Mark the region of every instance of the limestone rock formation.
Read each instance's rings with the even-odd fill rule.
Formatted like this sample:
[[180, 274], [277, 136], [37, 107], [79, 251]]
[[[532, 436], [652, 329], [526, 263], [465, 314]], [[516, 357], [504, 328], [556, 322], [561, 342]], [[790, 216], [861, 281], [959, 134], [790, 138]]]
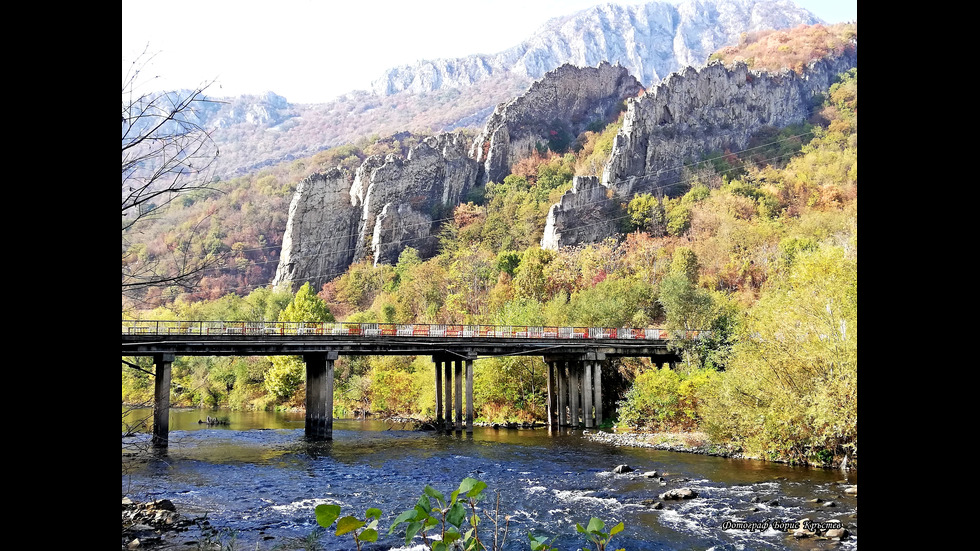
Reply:
[[504, 73], [508, 73], [537, 79], [561, 65], [594, 66], [603, 61], [621, 64], [645, 86], [655, 85], [663, 76], [689, 65], [702, 65], [709, 54], [724, 46], [736, 43], [740, 34], [757, 30], [786, 28], [821, 22], [817, 17], [788, 0], [685, 0], [681, 2], [660, 1], [628, 6], [606, 3], [546, 22], [532, 37], [505, 51], [490, 55], [474, 55], [462, 58], [421, 61], [413, 65], [391, 68], [372, 84], [372, 90], [378, 95], [390, 95], [404, 91], [415, 93], [468, 86]]
[[317, 290], [326, 282], [343, 273], [353, 260], [358, 237], [358, 211], [351, 205], [349, 175], [344, 171], [336, 168], [324, 173], [315, 173], [300, 182], [291, 201], [286, 229], [283, 239], [281, 256], [273, 283], [292, 282], [296, 288], [305, 281], [311, 281]]
[[467, 156], [467, 143], [461, 132], [427, 138], [411, 149], [406, 159], [395, 155], [368, 157], [353, 175], [338, 169], [312, 175], [299, 184], [291, 203], [280, 262], [273, 284], [289, 282], [295, 288], [307, 280], [316, 288], [340, 275], [353, 263], [371, 255], [375, 262], [394, 263], [403, 249], [410, 246], [419, 250], [421, 255], [430, 256], [436, 253], [437, 238], [432, 234], [433, 224], [452, 211], [476, 180], [478, 164]]
[[[618, 232], [619, 224], [610, 208], [617, 204], [607, 198], [608, 188], [602, 185], [596, 176], [574, 176], [572, 189], [565, 193], [557, 204], [551, 206], [546, 221], [546, 230], [541, 243], [542, 248], [556, 250], [562, 245], [570, 243], [588, 243], [597, 242]], [[569, 213], [579, 217], [574, 224], [567, 223]]]
[[538, 143], [546, 144], [559, 135], [573, 138], [594, 122], [605, 123], [617, 113], [622, 101], [642, 93], [643, 87], [625, 68], [602, 62], [596, 67], [581, 68], [570, 65], [563, 65], [532, 84], [528, 91], [514, 99], [498, 106], [488, 121], [482, 133], [474, 142], [470, 155], [483, 164], [480, 184], [484, 185], [490, 181], [501, 182], [514, 162], [530, 155]]
[[[623, 99], [637, 95], [643, 88], [625, 69], [605, 63], [593, 68], [562, 67], [534, 83], [525, 94], [499, 107], [482, 134], [470, 145], [461, 131], [423, 139], [403, 157], [395, 155], [367, 157], [353, 175], [338, 169], [310, 176], [300, 184], [292, 200], [283, 248], [274, 283], [289, 282], [295, 287], [307, 280], [317, 287], [343, 273], [351, 263], [370, 257], [377, 263], [395, 263], [405, 247], [414, 247], [423, 258], [436, 255], [438, 242], [435, 232], [473, 186], [487, 181], [486, 166], [496, 181], [502, 181], [514, 161], [530, 153], [535, 144], [549, 138], [549, 129], [558, 124], [573, 137], [593, 121], [604, 121], [617, 112]], [[604, 189], [594, 177], [578, 185]]]
[[729, 68], [720, 63], [713, 63], [701, 69], [690, 67], [669, 76], [643, 96], [629, 101], [623, 125], [615, 139], [612, 153], [603, 173], [604, 194], [594, 189], [588, 192], [589, 202], [567, 195], [550, 212], [542, 243], [542, 247], [551, 248], [593, 241], [611, 235], [585, 226], [597, 210], [612, 209], [641, 191], [669, 195], [683, 190], [679, 178], [683, 165], [705, 153], [729, 148], [734, 151], [745, 149], [752, 134], [767, 126], [780, 127], [805, 121], [811, 113], [817, 94], [825, 92], [841, 73], [857, 66], [856, 43], [853, 50], [811, 63], [802, 75], [788, 70], [778, 73], [750, 71], [743, 63]]
[[[410, 246], [419, 250], [421, 255], [430, 256], [436, 253], [437, 239], [431, 232], [434, 222], [450, 214], [476, 180], [478, 164], [467, 156], [467, 142], [462, 133], [453, 133], [427, 138], [410, 150], [406, 159], [390, 155], [381, 162], [377, 159], [367, 159], [357, 176], [357, 181], [352, 188], [352, 202], [360, 208], [359, 234], [370, 237], [370, 247], [375, 263], [394, 263], [402, 250]], [[363, 258], [368, 252], [359, 246], [356, 259]]]

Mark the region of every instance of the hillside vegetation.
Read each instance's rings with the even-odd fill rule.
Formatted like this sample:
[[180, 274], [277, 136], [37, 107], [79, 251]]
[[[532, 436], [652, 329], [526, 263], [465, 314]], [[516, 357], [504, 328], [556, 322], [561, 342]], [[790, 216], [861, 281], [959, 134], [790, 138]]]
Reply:
[[[659, 369], [644, 359], [615, 361], [606, 394], [617, 402], [617, 422], [621, 428], [647, 431], [705, 430], [717, 444], [732, 446], [756, 457], [830, 465], [857, 454], [856, 365], [857, 320], [857, 69], [841, 76], [805, 125], [762, 131], [745, 151], [714, 151], [686, 168], [678, 183], [688, 191], [676, 197], [637, 196], [610, 215], [619, 219], [624, 234], [600, 243], [552, 251], [538, 247], [548, 208], [570, 186], [573, 175], [596, 173], [619, 124], [583, 134], [566, 152], [544, 151], [517, 163], [503, 182], [490, 183], [453, 212], [442, 233], [440, 254], [427, 260], [406, 248], [395, 265], [357, 264], [322, 288], [292, 293], [263, 286], [272, 272], [288, 199], [295, 182], [310, 171], [352, 162], [374, 148], [401, 148], [414, 137], [336, 148], [305, 160], [240, 178], [221, 195], [190, 198], [165, 216], [197, 220], [192, 243], [229, 253], [227, 265], [192, 294], [164, 292], [152, 297], [159, 307], [138, 312], [143, 318], [176, 319], [277, 320], [310, 301], [333, 319], [365, 322], [490, 323], [522, 325], [647, 326], [713, 330], [711, 340], [685, 344], [685, 363], [677, 370]], [[269, 358], [179, 358], [174, 364], [174, 404], [250, 408], [301, 406], [304, 388], [293, 367], [274, 364]], [[430, 357], [342, 357], [337, 361], [336, 416], [356, 414], [434, 416], [434, 396]], [[543, 419], [546, 369], [541, 358], [486, 358], [475, 363], [475, 403], [479, 421]], [[123, 401], [150, 400], [154, 385], [144, 372], [123, 368]]]

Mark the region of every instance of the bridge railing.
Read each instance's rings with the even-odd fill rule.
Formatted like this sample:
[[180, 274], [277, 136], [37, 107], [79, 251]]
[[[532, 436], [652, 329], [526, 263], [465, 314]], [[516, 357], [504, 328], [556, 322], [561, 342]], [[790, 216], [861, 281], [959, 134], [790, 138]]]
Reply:
[[436, 324], [354, 323], [342, 322], [272, 322], [254, 321], [240, 322], [218, 321], [188, 321], [122, 320], [122, 331], [123, 335], [186, 335], [190, 336], [231, 335], [253, 336], [320, 335], [371, 337], [403, 336], [408, 337], [465, 338], [586, 339], [665, 340], [696, 340], [710, 335], [709, 331], [668, 330], [659, 328], [562, 327], [546, 326]]

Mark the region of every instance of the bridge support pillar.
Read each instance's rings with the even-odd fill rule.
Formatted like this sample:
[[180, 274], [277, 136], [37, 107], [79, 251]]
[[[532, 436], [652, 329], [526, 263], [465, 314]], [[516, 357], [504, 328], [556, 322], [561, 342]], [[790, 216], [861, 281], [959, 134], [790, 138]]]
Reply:
[[594, 388], [595, 420], [595, 426], [597, 427], [601, 425], [603, 421], [602, 394], [601, 391], [601, 362], [597, 361], [594, 365], [593, 382]]
[[333, 418], [334, 362], [338, 356], [337, 351], [331, 351], [326, 353], [317, 353], [303, 355], [306, 366], [306, 404], [305, 433], [307, 438], [315, 440], [332, 440]]
[[466, 433], [473, 433], [474, 408], [473, 399], [473, 357], [467, 357], [465, 361], [466, 381]]
[[566, 361], [561, 360], [556, 363], [557, 369], [556, 376], [558, 383], [558, 422], [560, 427], [568, 426], [568, 417], [567, 413], [568, 401], [568, 375]]
[[455, 418], [455, 431], [462, 431], [462, 360], [457, 359], [453, 361], [454, 368], [455, 386], [454, 392], [455, 394]]
[[452, 407], [453, 403], [452, 398], [453, 394], [452, 389], [453, 384], [452, 366], [452, 362], [448, 360], [443, 362], [445, 375], [445, 395], [444, 406], [445, 410], [444, 421], [446, 429], [449, 430], [452, 425]]
[[548, 427], [554, 427], [554, 416], [556, 407], [554, 397], [556, 386], [554, 382], [556, 371], [556, 361], [547, 361], [547, 395], [546, 399], [547, 419], [546, 423]]
[[583, 413], [585, 428], [593, 428], [593, 399], [594, 395], [592, 381], [592, 372], [594, 360], [586, 360], [583, 364], [583, 368], [584, 376], [582, 384], [583, 406]]
[[442, 398], [443, 361], [441, 359], [433, 358], [433, 361], [435, 365], [435, 420], [436, 426], [441, 426], [443, 422], [443, 414], [442, 409], [443, 405]]
[[581, 394], [580, 390], [581, 368], [581, 362], [576, 361], [574, 362], [569, 362], [570, 368], [570, 398], [571, 404], [570, 421], [570, 425], [575, 428], [579, 428], [580, 424], [580, 400]]
[[152, 446], [159, 448], [167, 448], [169, 441], [169, 413], [171, 378], [171, 366], [175, 358], [174, 354], [157, 354], [153, 355], [155, 367], [155, 383], [154, 417], [152, 435]]

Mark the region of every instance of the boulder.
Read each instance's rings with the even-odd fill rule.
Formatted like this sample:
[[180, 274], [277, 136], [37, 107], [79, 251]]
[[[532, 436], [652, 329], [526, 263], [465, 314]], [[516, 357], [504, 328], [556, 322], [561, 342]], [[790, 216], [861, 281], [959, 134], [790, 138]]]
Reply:
[[631, 472], [635, 470], [627, 465], [623, 464], [624, 465], [619, 465], [614, 468], [613, 472], [617, 474], [621, 474]]
[[681, 488], [677, 489], [673, 489], [659, 495], [659, 499], [664, 500], [677, 500], [690, 499], [698, 497], [697, 492], [689, 488]]

